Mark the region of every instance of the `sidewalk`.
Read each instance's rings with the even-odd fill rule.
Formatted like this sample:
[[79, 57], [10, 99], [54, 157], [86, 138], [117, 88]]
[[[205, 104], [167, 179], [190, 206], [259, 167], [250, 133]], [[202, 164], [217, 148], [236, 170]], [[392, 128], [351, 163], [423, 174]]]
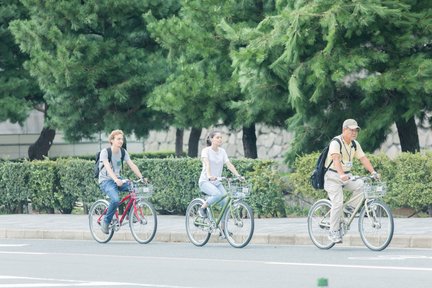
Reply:
[[[67, 215], [57, 214], [53, 215], [43, 214], [16, 214], [14, 215], [0, 215], [0, 239], [54, 239], [77, 240], [93, 240], [89, 231], [87, 215]], [[308, 235], [306, 218], [267, 218], [265, 219], [255, 219], [255, 230], [251, 243], [257, 244], [280, 245], [313, 245]], [[395, 227], [393, 239], [389, 247], [410, 248], [432, 248], [432, 218], [395, 218]], [[184, 216], [174, 216], [158, 215], [158, 226], [155, 241], [164, 242], [189, 242], [185, 230]], [[363, 246], [356, 223], [352, 223], [351, 230], [344, 238], [343, 246]], [[120, 231], [116, 233], [112, 241], [119, 240], [129, 240], [134, 241], [127, 226], [123, 226]], [[213, 237], [212, 242], [218, 242], [217, 237]]]

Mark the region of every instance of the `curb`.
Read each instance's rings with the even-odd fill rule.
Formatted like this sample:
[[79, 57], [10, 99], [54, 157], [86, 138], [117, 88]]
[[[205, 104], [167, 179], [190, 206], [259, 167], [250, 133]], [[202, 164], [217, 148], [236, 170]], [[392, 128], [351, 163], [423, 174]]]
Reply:
[[[32, 239], [45, 240], [49, 239], [62, 240], [93, 240], [89, 231], [63, 230], [48, 230], [14, 229], [0, 229], [0, 239]], [[259, 233], [255, 233], [250, 244], [281, 245], [313, 245], [307, 234], [296, 234], [276, 235]], [[394, 235], [392, 241], [389, 246], [391, 248], [432, 248], [432, 237], [419, 235]], [[156, 234], [154, 241], [170, 243], [188, 243], [190, 242], [185, 232], [161, 232]], [[348, 235], [344, 237], [344, 243], [337, 246], [355, 247], [356, 246], [364, 246], [360, 236], [354, 235]], [[112, 240], [116, 241], [135, 241], [129, 231], [118, 231], [114, 236]], [[219, 240], [217, 236], [213, 235], [210, 240], [211, 243], [223, 243], [227, 241]]]

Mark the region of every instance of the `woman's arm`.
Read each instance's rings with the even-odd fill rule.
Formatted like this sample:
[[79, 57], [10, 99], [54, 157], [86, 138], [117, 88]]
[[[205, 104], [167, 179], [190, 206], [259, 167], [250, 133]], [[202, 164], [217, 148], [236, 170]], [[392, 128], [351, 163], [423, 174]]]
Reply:
[[227, 163], [226, 161], [227, 168], [237, 177], [241, 177], [241, 176], [238, 172], [233, 164], [229, 161]]

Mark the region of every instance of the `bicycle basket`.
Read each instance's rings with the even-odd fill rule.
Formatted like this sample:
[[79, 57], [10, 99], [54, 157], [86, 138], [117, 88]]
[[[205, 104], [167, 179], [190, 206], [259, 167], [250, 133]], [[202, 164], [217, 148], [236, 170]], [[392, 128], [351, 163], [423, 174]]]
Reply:
[[137, 198], [141, 199], [144, 198], [150, 198], [152, 195], [154, 191], [154, 189], [153, 185], [149, 184], [146, 184], [138, 186], [136, 192]]
[[[231, 192], [233, 198], [243, 199], [249, 196], [252, 190], [252, 185], [250, 184], [236, 185], [238, 184], [231, 184], [230, 188], [230, 192]], [[237, 183], [240, 184], [242, 183]]]
[[387, 188], [387, 186], [385, 182], [380, 182], [376, 183], [372, 183], [374, 184], [369, 183], [365, 183], [364, 186], [364, 194], [366, 198], [378, 198], [382, 197], [386, 194]]

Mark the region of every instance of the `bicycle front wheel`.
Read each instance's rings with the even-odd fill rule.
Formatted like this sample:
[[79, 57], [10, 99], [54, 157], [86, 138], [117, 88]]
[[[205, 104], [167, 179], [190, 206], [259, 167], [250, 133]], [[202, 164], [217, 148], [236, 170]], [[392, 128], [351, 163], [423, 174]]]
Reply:
[[394, 231], [394, 224], [393, 217], [391, 211], [387, 205], [382, 202], [378, 200], [374, 200], [367, 204], [369, 205], [363, 207], [359, 215], [359, 230], [361, 238], [364, 244], [370, 249], [376, 251], [380, 251], [386, 248], [390, 243], [392, 239]]
[[330, 219], [331, 201], [323, 199], [316, 202], [311, 208], [308, 215], [308, 231], [310, 238], [314, 244], [316, 246], [321, 249], [330, 249], [336, 244], [328, 238], [329, 233], [330, 229]]
[[134, 238], [138, 243], [142, 244], [146, 244], [152, 241], [155, 236], [157, 228], [157, 216], [156, 211], [151, 203], [145, 200], [139, 200], [130, 208], [129, 213], [129, 226], [132, 234]]
[[208, 224], [209, 218], [203, 218], [199, 216], [198, 212], [204, 201], [201, 199], [193, 199], [189, 205], [186, 211], [186, 231], [189, 239], [194, 245], [199, 246], [204, 246], [208, 242], [211, 235], [210, 231], [209, 222]]
[[105, 200], [101, 199], [95, 202], [91, 207], [88, 214], [89, 218], [89, 226], [92, 237], [99, 243], [105, 243], [109, 242], [112, 238], [114, 233], [114, 229], [110, 229], [108, 234], [103, 233], [101, 227], [102, 222], [108, 208], [109, 203]]
[[242, 201], [232, 203], [225, 213], [225, 220], [224, 231], [226, 238], [230, 245], [236, 248], [242, 248], [246, 246], [250, 241], [253, 235], [254, 229], [254, 222], [253, 211], [251, 207], [246, 203]]

